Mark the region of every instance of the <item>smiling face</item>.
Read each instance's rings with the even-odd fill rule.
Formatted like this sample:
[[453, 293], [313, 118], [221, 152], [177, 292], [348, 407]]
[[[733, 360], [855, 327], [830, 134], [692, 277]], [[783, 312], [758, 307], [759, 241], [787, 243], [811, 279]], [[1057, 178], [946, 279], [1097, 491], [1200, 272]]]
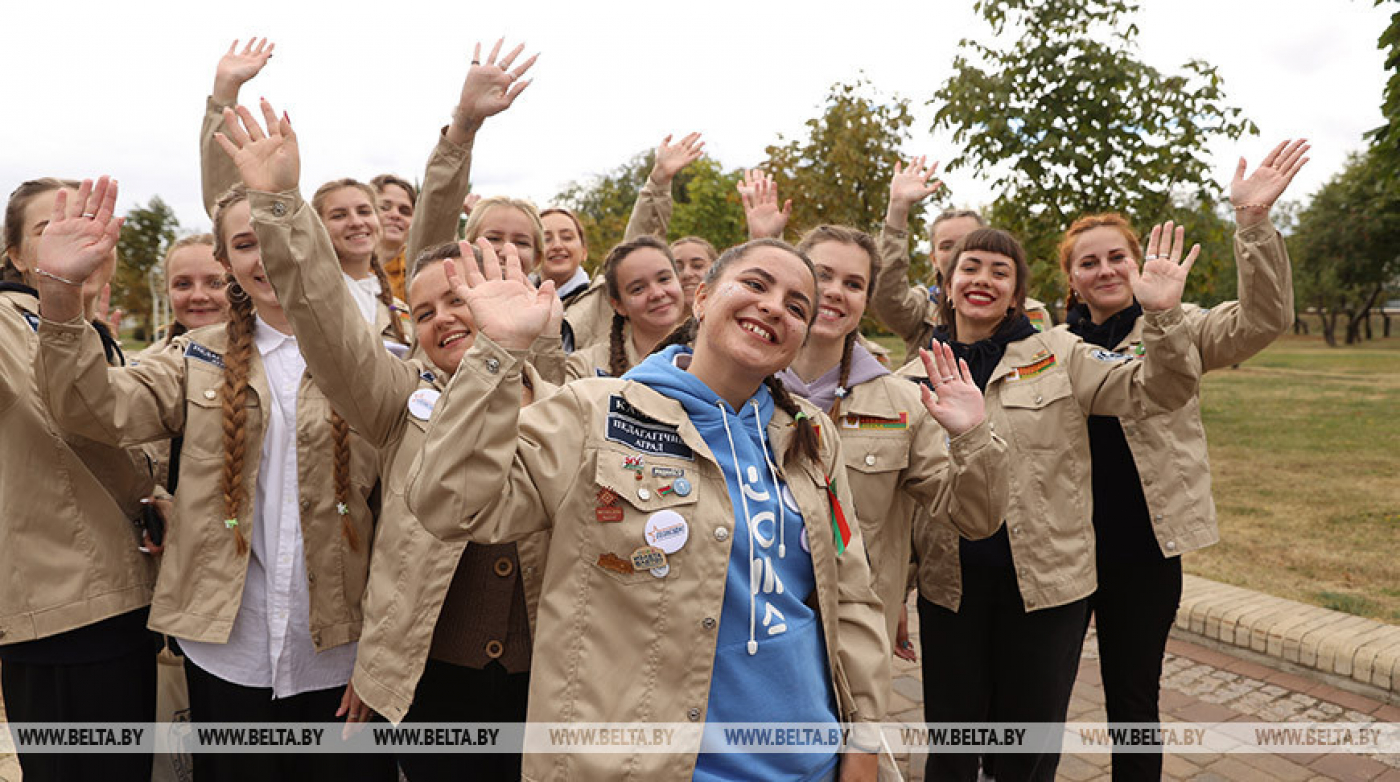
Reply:
[[[470, 241], [485, 237], [499, 254], [507, 243], [513, 244], [517, 249], [523, 270], [527, 273], [533, 271], [537, 260], [537, 252], [534, 223], [526, 213], [508, 204], [495, 204], [483, 213], [473, 235], [471, 230], [466, 238]], [[478, 210], [484, 208], [479, 205]]]
[[371, 256], [376, 248], [379, 232], [378, 209], [365, 191], [358, 187], [341, 187], [326, 194], [321, 211], [321, 218], [329, 234], [337, 256], [343, 264], [349, 262], [363, 262]]
[[696, 290], [715, 261], [710, 249], [696, 242], [681, 241], [671, 247], [672, 252], [680, 269], [680, 281], [685, 300], [685, 305], [688, 309], [693, 305]]
[[573, 219], [567, 215], [559, 212], [551, 212], [542, 216], [545, 246], [542, 260], [538, 270], [542, 278], [555, 281], [556, 285], [562, 285], [572, 278], [586, 258], [587, 252], [583, 237]]
[[629, 320], [635, 333], [649, 337], [660, 337], [670, 332], [681, 319], [683, 294], [672, 261], [657, 249], [643, 247], [632, 251], [616, 264], [616, 275], [618, 298], [611, 300], [614, 310]]
[[1068, 270], [1070, 283], [1079, 298], [1087, 304], [1094, 322], [1099, 322], [1131, 305], [1133, 296], [1130, 278], [1131, 266], [1137, 263], [1129, 240], [1119, 228], [1108, 226], [1100, 226], [1085, 231], [1075, 240]]
[[996, 327], [1006, 317], [1008, 309], [1015, 306], [1016, 274], [1016, 262], [1007, 255], [985, 250], [965, 250], [959, 256], [953, 268], [949, 291], [958, 322], [959, 334]]
[[225, 294], [226, 270], [214, 257], [212, 246], [207, 244], [190, 244], [175, 250], [170, 256], [166, 266], [167, 292], [176, 322], [191, 330], [221, 322], [227, 318], [227, 300]]
[[448, 284], [444, 263], [435, 263], [417, 270], [409, 291], [412, 317], [415, 325], [417, 341], [433, 364], [449, 374], [454, 373], [465, 353], [474, 342], [476, 331], [471, 312], [466, 302]]
[[274, 311], [280, 308], [275, 292], [267, 278], [261, 259], [259, 242], [251, 224], [249, 202], [245, 199], [230, 206], [221, 223], [224, 243], [228, 257], [228, 268], [237, 283], [250, 297], [255, 309], [265, 313]]
[[398, 185], [390, 183], [384, 185], [379, 191], [377, 204], [379, 221], [382, 232], [382, 240], [386, 248], [400, 248], [406, 241], [414, 213], [414, 205], [408, 192]]
[[935, 226], [931, 239], [934, 259], [945, 281], [949, 279], [951, 266], [953, 261], [953, 248], [967, 234], [981, 227], [976, 218], [968, 216], [950, 218], [940, 222]]
[[866, 306], [872, 266], [870, 255], [858, 245], [839, 241], [823, 241], [810, 247], [807, 252], [816, 269], [819, 295], [817, 316], [811, 327], [812, 337], [817, 338], [839, 340], [858, 328]]
[[806, 338], [815, 303], [816, 285], [811, 269], [793, 252], [776, 246], [760, 245], [749, 250], [726, 266], [716, 279], [701, 285], [696, 294], [695, 314], [700, 323], [696, 343], [697, 362], [701, 350], [709, 353], [731, 372], [741, 375], [746, 385], [761, 383], [762, 379], [788, 366], [800, 350]]

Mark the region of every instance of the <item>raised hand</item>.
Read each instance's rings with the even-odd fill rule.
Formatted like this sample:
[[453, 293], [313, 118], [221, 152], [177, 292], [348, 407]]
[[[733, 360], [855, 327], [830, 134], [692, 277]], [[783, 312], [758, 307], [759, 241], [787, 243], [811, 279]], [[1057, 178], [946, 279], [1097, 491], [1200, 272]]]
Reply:
[[279, 118], [268, 101], [264, 99], [259, 102], [266, 126], [266, 133], [247, 108], [241, 105], [224, 111], [224, 121], [229, 133], [216, 133], [214, 138], [231, 158], [238, 169], [242, 180], [249, 189], [273, 193], [295, 189], [299, 183], [299, 147], [287, 113]]
[[927, 165], [926, 155], [910, 159], [908, 167], [904, 167], [896, 160], [890, 188], [890, 199], [887, 211], [886, 223], [896, 222], [899, 228], [907, 225], [908, 214], [912, 206], [937, 192], [942, 186], [942, 181], [932, 178], [938, 166], [936, 160], [931, 166]]
[[464, 217], [469, 217], [476, 204], [482, 200], [482, 195], [475, 193], [469, 193], [464, 199], [462, 207], [462, 213]]
[[1272, 150], [1253, 174], [1245, 176], [1247, 165], [1245, 158], [1240, 158], [1230, 186], [1230, 200], [1236, 211], [1238, 225], [1242, 227], [1260, 222], [1266, 218], [1269, 210], [1309, 159], [1303, 156], [1311, 149], [1305, 138], [1294, 141], [1286, 140]]
[[745, 170], [743, 181], [737, 185], [743, 205], [751, 239], [764, 238], [781, 238], [791, 213], [792, 199], [787, 199], [779, 210], [776, 184], [770, 175], [758, 169]]
[[929, 414], [952, 437], [960, 436], [978, 425], [985, 419], [985, 407], [982, 393], [973, 380], [966, 362], [956, 358], [951, 347], [936, 340], [931, 350], [921, 349], [919, 353], [933, 390], [926, 385], [921, 386], [922, 401]]
[[1138, 301], [1146, 311], [1159, 311], [1171, 309], [1180, 303], [1186, 279], [1200, 252], [1200, 244], [1194, 245], [1183, 262], [1182, 255], [1185, 248], [1185, 228], [1169, 221], [1163, 225], [1154, 226], [1150, 235], [1142, 268], [1140, 273], [1135, 264], [1128, 264], [1131, 285]]
[[679, 171], [702, 156], [704, 143], [700, 138], [700, 132], [692, 132], [675, 144], [671, 144], [672, 135], [665, 137], [656, 151], [654, 165], [649, 176], [653, 182], [664, 187], [669, 185]]
[[83, 283], [109, 261], [119, 236], [123, 218], [114, 216], [118, 187], [116, 182], [103, 175], [96, 181], [84, 180], [73, 198], [67, 190], [58, 190], [50, 220], [39, 240], [36, 266], [39, 278], [78, 285]]
[[236, 39], [217, 65], [213, 96], [217, 102], [231, 104], [237, 101], [239, 91], [242, 85], [256, 76], [272, 57], [275, 44], [269, 43], [266, 38], [259, 39], [255, 37], [250, 40], [240, 52]]
[[481, 44], [476, 43], [471, 64], [449, 127], [449, 133], [454, 143], [460, 143], [476, 131], [485, 119], [509, 108], [532, 80], [517, 81], [536, 63], [538, 55], [533, 55], [512, 70], [512, 65], [524, 50], [524, 44], [517, 45], [497, 62], [504, 38], [495, 43], [485, 62], [481, 62]]
[[476, 243], [482, 258], [481, 269], [473, 261], [472, 244], [461, 242], [463, 276], [453, 259], [444, 260], [444, 270], [449, 284], [468, 305], [479, 332], [507, 349], [526, 350], [554, 321], [554, 309], [560, 305], [553, 281], [546, 280], [537, 289], [523, 272], [518, 252], [513, 244], [505, 244], [503, 264], [488, 239], [480, 238]]

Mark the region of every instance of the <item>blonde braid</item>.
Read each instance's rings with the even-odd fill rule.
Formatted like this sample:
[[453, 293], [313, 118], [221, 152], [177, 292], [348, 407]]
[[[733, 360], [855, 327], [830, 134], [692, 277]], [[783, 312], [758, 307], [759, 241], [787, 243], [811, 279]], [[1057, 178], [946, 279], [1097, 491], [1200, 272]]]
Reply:
[[246, 429], [248, 377], [253, 344], [254, 317], [251, 299], [243, 289], [231, 281], [227, 288], [231, 314], [226, 325], [227, 345], [224, 358], [223, 384], [221, 390], [223, 420], [222, 433], [224, 455], [221, 482], [226, 526], [234, 533], [237, 555], [247, 555], [248, 545], [239, 522], [239, 514], [246, 499], [246, 490], [242, 479], [246, 454]]
[[380, 286], [379, 300], [387, 309], [390, 315], [390, 326], [396, 340], [403, 344], [408, 344], [408, 339], [403, 330], [399, 315], [399, 310], [394, 300], [393, 290], [386, 272], [376, 253], [371, 258], [371, 267], [375, 274]]

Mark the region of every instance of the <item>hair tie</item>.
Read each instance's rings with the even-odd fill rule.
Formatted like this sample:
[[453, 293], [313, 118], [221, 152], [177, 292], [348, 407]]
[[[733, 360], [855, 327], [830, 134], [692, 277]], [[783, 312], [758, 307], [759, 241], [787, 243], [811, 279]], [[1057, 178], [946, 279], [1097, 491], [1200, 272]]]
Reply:
[[810, 416], [804, 411], [800, 411], [794, 415], [794, 422], [795, 424], [799, 422], [804, 419], [810, 420]]

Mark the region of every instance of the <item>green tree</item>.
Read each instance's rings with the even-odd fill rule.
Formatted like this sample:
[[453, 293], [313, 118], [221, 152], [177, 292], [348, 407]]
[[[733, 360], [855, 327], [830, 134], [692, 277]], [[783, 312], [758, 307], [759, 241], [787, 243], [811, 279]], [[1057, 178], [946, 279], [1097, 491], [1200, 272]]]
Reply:
[[[1384, 67], [1391, 72], [1383, 91], [1381, 109], [1385, 123], [1368, 133], [1376, 150], [1377, 164], [1389, 176], [1400, 176], [1400, 6], [1392, 14], [1389, 24], [1379, 38], [1378, 47], [1386, 52]], [[1376, 5], [1381, 5], [1388, 0], [1376, 0]]]
[[1371, 311], [1400, 281], [1400, 184], [1384, 174], [1383, 154], [1375, 150], [1350, 156], [1347, 166], [1317, 192], [1309, 206], [1302, 212], [1293, 240], [1296, 295], [1301, 306], [1315, 308], [1322, 322], [1323, 335], [1328, 345], [1337, 345], [1337, 326], [1344, 326], [1347, 345], [1359, 341], [1367, 327]]
[[[672, 183], [673, 211], [668, 239], [673, 240], [690, 234], [704, 237], [721, 250], [747, 239], [742, 208], [735, 187], [741, 175], [739, 170], [727, 171], [713, 158], [703, 157], [680, 170]], [[622, 240], [634, 203], [653, 166], [656, 151], [650, 150], [637, 154], [613, 170], [589, 181], [572, 183], [556, 196], [556, 201], [574, 210], [583, 224], [590, 251], [588, 270], [593, 273], [609, 249]]]
[[[154, 196], [146, 206], [134, 208], [127, 213], [117, 245], [118, 265], [112, 284], [112, 302], [114, 307], [120, 306], [137, 324], [133, 335], [139, 340], [149, 340], [156, 325], [152, 321], [152, 289], [150, 274], [160, 264], [169, 245], [175, 240], [179, 224], [173, 210], [158, 196]], [[161, 285], [156, 285], [156, 292], [159, 296]]]
[[1139, 8], [1135, 0], [1066, 0], [1052, 4], [1036, 0], [980, 0], [975, 4], [1001, 45], [963, 39], [950, 78], [934, 95], [934, 129], [949, 129], [962, 150], [948, 168], [971, 167], [989, 174], [1000, 195], [992, 206], [990, 219], [1020, 236], [1032, 261], [1031, 295], [1054, 302], [1064, 293], [1054, 253], [1061, 234], [1078, 215], [1116, 210], [1143, 227], [1175, 217], [1180, 203], [1201, 206], [1201, 216], [1212, 214], [1223, 197], [1210, 177], [1207, 143], [1216, 136], [1235, 138], [1258, 130], [1237, 108], [1228, 107], [1215, 67], [1193, 59], [1172, 75], [1137, 60], [1137, 27], [1128, 20]]

